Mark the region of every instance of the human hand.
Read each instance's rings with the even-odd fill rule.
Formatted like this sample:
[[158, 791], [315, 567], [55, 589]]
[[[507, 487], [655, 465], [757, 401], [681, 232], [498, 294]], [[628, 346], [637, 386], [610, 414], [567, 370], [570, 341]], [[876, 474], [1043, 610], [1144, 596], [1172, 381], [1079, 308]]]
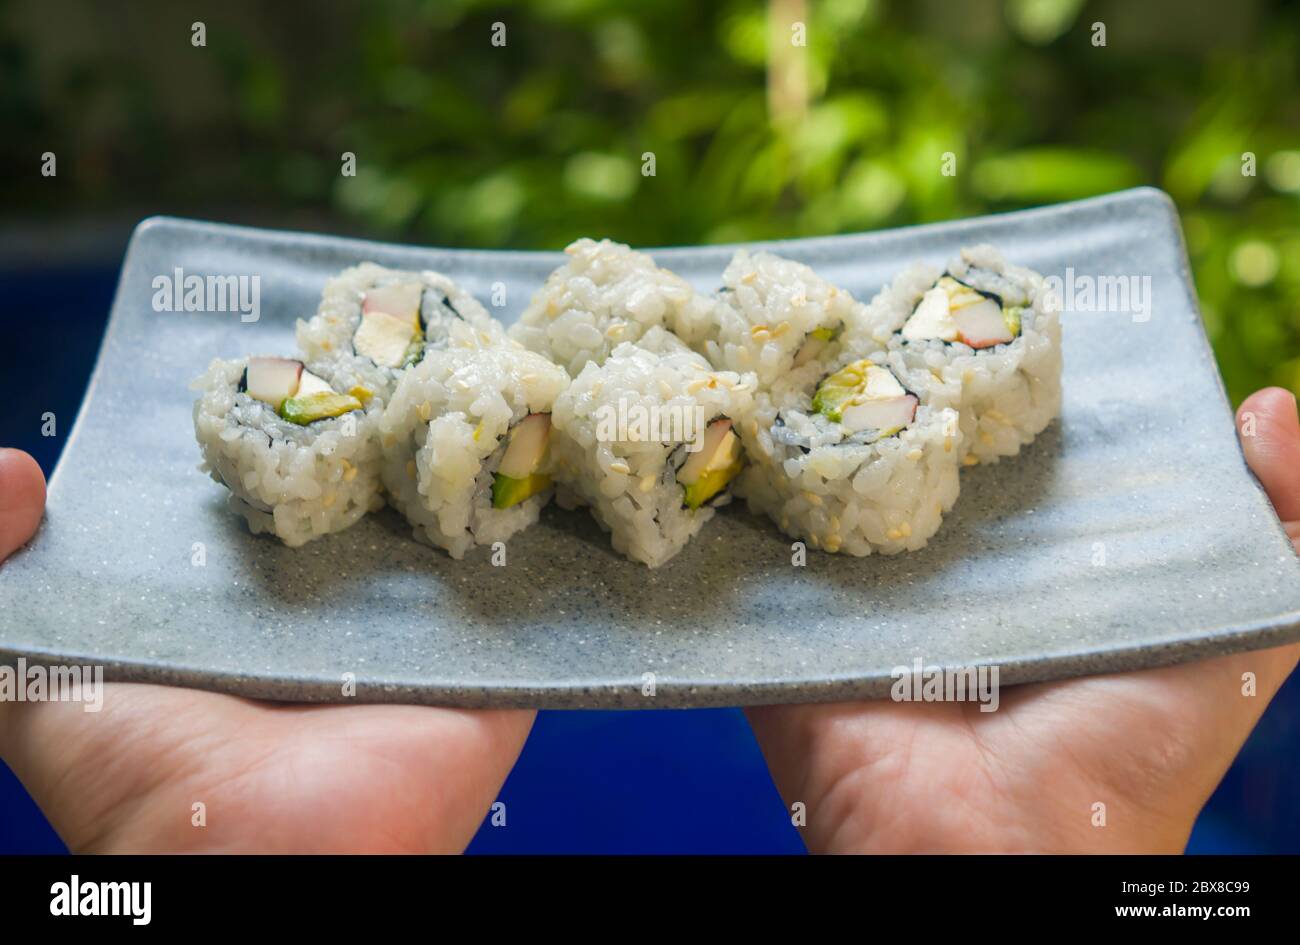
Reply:
[[[754, 708], [747, 713], [784, 799], [806, 804], [805, 841], [814, 852], [955, 851], [1182, 852], [1197, 816], [1270, 701], [1300, 659], [1300, 643], [1162, 669], [1015, 687], [1003, 693], [998, 712], [982, 713], [974, 703], [898, 703], [887, 701]], [[1265, 489], [1292, 540], [1300, 550], [1300, 427], [1293, 395], [1273, 387], [1248, 397], [1237, 414], [1254, 413], [1256, 436], [1242, 438], [1247, 462]], [[1242, 696], [1242, 674], [1256, 674], [1258, 697]], [[1107, 827], [1092, 827], [1092, 804], [1105, 803]]]
[[[268, 704], [201, 691], [145, 685], [106, 684], [101, 712], [88, 713], [75, 702], [0, 702], [0, 752], [71, 849], [78, 852], [394, 852], [461, 851], [469, 843], [524, 744], [536, 713], [519, 710], [474, 711], [410, 706], [313, 706]], [[45, 503], [44, 479], [36, 462], [20, 451], [0, 450], [0, 561], [26, 542], [37, 529]], [[192, 825], [194, 803], [204, 804], [206, 827]]]

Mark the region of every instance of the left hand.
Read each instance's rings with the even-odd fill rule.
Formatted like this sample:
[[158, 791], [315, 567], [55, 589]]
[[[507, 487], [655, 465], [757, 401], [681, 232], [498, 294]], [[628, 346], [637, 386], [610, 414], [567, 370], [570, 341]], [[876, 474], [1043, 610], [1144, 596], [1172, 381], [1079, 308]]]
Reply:
[[[469, 843], [522, 749], [536, 713], [523, 710], [474, 711], [410, 706], [316, 706], [268, 704], [201, 691], [146, 685], [110, 684], [104, 687], [102, 711], [91, 713], [75, 702], [0, 702], [0, 752], [70, 848], [80, 852], [460, 852]], [[44, 480], [34, 460], [17, 450], [0, 450], [0, 561], [26, 542], [37, 529], [44, 505]], [[207, 826], [192, 825], [194, 804], [202, 802]]]

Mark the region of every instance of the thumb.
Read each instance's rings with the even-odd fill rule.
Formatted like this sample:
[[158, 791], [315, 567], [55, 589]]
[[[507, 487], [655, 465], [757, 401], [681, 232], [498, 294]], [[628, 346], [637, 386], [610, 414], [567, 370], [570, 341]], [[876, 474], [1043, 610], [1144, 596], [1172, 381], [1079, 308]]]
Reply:
[[41, 518], [45, 503], [45, 479], [39, 466], [31, 456], [20, 450], [0, 448], [0, 562], [6, 558], [30, 539], [35, 532]]
[[1282, 388], [1273, 387], [1256, 392], [1243, 402], [1237, 413], [1239, 435], [1247, 463], [1265, 490], [1280, 519], [1287, 523], [1300, 521], [1300, 420], [1295, 396]]

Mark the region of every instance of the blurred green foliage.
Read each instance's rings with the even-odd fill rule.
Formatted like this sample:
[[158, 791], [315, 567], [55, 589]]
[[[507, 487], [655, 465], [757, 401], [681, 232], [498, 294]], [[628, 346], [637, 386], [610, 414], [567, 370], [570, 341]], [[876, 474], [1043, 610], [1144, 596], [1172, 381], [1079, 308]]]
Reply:
[[[795, 0], [694, 2], [690, 0], [395, 0], [296, 4], [50, 1], [0, 6], [0, 162], [5, 212], [10, 218], [167, 212], [337, 230], [444, 245], [557, 248], [579, 235], [606, 235], [641, 246], [845, 232], [951, 218], [1081, 197], [1146, 183], [1168, 190], [1181, 209], [1205, 318], [1233, 399], [1264, 383], [1300, 388], [1300, 20], [1295, 5], [1265, 0], [946, 0]], [[59, 154], [57, 185], [40, 180], [39, 155]], [[340, 174], [342, 153], [356, 154], [356, 177]], [[190, 43], [195, 20], [206, 23], [206, 47]], [[939, 173], [945, 152], [955, 156], [954, 176]], [[505, 26], [505, 46], [492, 45], [497, 23]], [[1096, 24], [1105, 24], [1106, 45], [1095, 45]], [[642, 174], [652, 152], [655, 176]]]

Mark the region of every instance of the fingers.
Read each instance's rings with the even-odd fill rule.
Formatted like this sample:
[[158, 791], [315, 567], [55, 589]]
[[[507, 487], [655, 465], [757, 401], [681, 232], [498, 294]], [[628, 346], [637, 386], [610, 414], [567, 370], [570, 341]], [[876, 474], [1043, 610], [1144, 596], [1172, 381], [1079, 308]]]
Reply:
[[1264, 488], [1281, 520], [1288, 523], [1300, 520], [1300, 426], [1295, 396], [1281, 388], [1273, 387], [1256, 392], [1244, 401], [1238, 411], [1237, 417], [1242, 447], [1248, 464]]
[[28, 541], [35, 532], [41, 518], [45, 503], [45, 480], [41, 469], [31, 456], [22, 451], [13, 449], [0, 449], [0, 562]]

